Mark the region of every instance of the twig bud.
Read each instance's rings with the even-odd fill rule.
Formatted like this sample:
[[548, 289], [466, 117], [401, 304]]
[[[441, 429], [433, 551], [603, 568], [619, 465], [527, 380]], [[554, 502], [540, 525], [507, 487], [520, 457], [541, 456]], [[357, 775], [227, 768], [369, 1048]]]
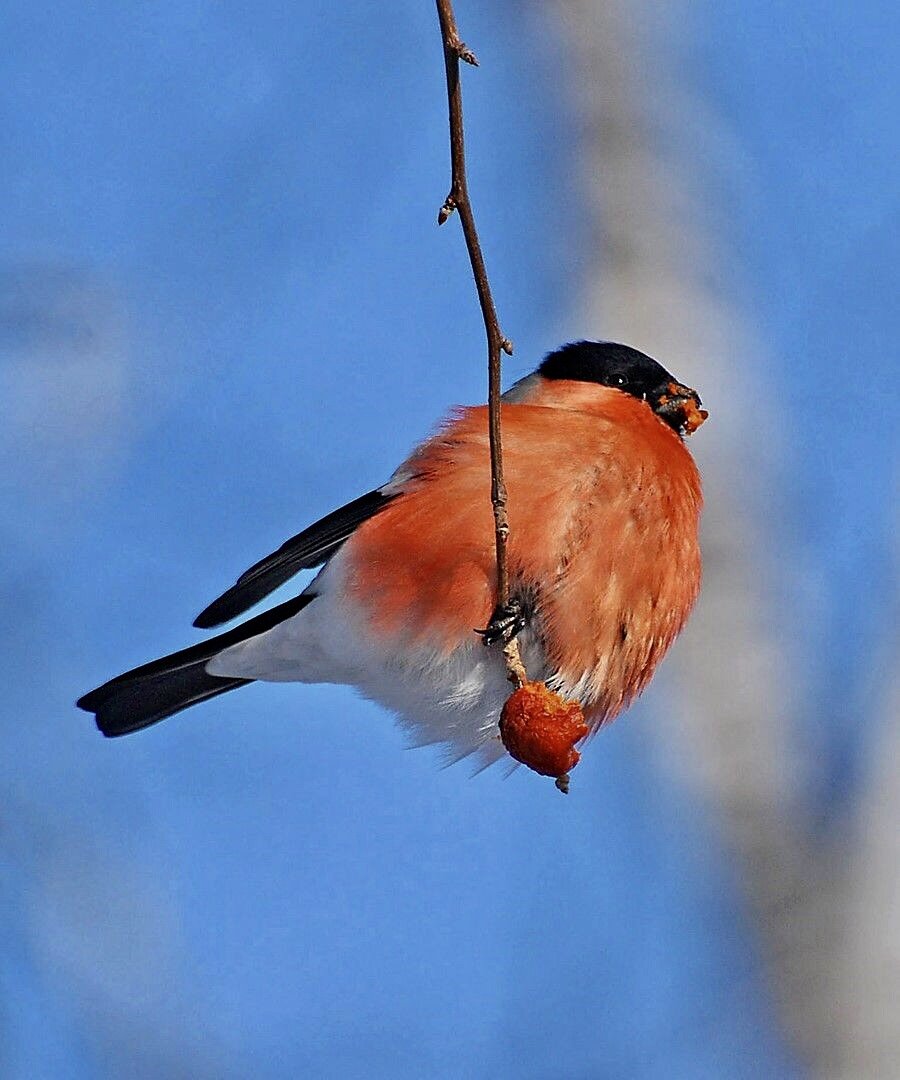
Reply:
[[456, 208], [456, 204], [451, 194], [449, 195], [438, 212], [437, 219], [438, 226], [444, 224], [452, 214]]

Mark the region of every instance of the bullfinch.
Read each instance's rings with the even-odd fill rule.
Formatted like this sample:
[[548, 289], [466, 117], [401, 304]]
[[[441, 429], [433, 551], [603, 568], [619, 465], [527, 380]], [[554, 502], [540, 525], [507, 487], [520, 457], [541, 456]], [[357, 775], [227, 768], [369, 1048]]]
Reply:
[[502, 652], [484, 645], [516, 635], [529, 677], [581, 704], [591, 732], [615, 716], [643, 689], [689, 615], [699, 592], [701, 569], [698, 530], [702, 499], [699, 472], [683, 440], [706, 418], [699, 396], [644, 353], [620, 343], [582, 341], [563, 346], [503, 395], [501, 410], [505, 475], [508, 490], [510, 603], [496, 607], [496, 569], [486, 406], [460, 408], [404, 461], [387, 482], [306, 528], [253, 566], [195, 619], [195, 627], [210, 629], [241, 615], [301, 570], [322, 567], [309, 585], [296, 596], [216, 636], [112, 679], [77, 701], [107, 737], [137, 731], [197, 703], [258, 680], [348, 684], [395, 713], [417, 744], [442, 743], [454, 760], [475, 753], [485, 765], [503, 756], [497, 720], [510, 691]]

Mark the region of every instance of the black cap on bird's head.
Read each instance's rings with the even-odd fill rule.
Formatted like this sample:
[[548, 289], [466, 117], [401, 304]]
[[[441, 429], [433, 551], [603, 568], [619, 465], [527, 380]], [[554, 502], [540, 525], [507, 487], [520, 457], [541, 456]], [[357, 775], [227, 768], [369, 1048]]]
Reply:
[[621, 391], [646, 402], [661, 419], [681, 435], [690, 434], [706, 420], [708, 413], [701, 408], [701, 400], [696, 391], [682, 384], [653, 358], [627, 345], [609, 342], [580, 341], [566, 345], [548, 355], [538, 369], [538, 374], [547, 380], [568, 380], [597, 383]]

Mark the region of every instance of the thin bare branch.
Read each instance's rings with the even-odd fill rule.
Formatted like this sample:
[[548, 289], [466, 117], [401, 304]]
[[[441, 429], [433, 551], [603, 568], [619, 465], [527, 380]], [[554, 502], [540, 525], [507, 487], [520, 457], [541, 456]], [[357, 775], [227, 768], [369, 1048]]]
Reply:
[[[477, 66], [477, 58], [459, 37], [451, 0], [436, 0], [443, 42], [448, 98], [451, 160], [451, 189], [438, 214], [438, 223], [443, 224], [455, 210], [459, 214], [487, 336], [489, 384], [489, 428], [491, 467], [491, 496], [495, 525], [498, 604], [505, 604], [509, 599], [509, 580], [507, 550], [509, 527], [507, 508], [507, 493], [503, 475], [500, 412], [501, 378], [501, 350], [512, 355], [513, 345], [502, 333], [491, 291], [467, 187], [462, 101], [459, 73], [460, 60]], [[519, 686], [526, 680], [515, 640], [503, 648], [510, 680]]]

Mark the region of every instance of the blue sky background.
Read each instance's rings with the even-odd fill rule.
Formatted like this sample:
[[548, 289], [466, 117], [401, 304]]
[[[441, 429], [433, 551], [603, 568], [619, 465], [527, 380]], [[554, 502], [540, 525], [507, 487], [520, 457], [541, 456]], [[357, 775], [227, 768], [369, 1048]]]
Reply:
[[[650, 758], [641, 729], [666, 702], [659, 687], [591, 746], [566, 800], [532, 774], [439, 769], [432, 751], [407, 751], [387, 715], [340, 687], [250, 686], [127, 740], [103, 741], [71, 704], [78, 694], [123, 669], [195, 640], [190, 619], [247, 565], [312, 520], [379, 482], [452, 404], [484, 398], [481, 323], [457, 225], [433, 225], [448, 184], [443, 70], [432, 5], [405, 2], [372, 19], [372, 4], [58, 3], [47, 9], [11, 0], [6, 9], [0, 131], [0, 379], [8, 413], [0, 434], [4, 680], [0, 886], [0, 1073], [12, 1077], [192, 1076], [802, 1077], [778, 1027], [734, 869], [702, 807]], [[816, 752], [823, 815], [856, 797], [877, 712], [873, 665], [890, 624], [895, 436], [897, 159], [889, 133], [896, 114], [897, 16], [880, 5], [742, 4], [693, 4], [675, 42], [693, 86], [728, 129], [732, 155], [708, 198], [724, 223], [741, 307], [769, 349], [768, 387], [784, 407], [783, 518], [768, 533], [790, 589], [782, 612]], [[566, 326], [583, 258], [574, 122], [559, 91], [559, 54], [535, 7], [459, 4], [460, 25], [484, 65], [465, 79], [471, 186], [504, 327], [517, 344], [506, 381], [521, 375], [562, 338], [602, 334], [602, 327]]]

